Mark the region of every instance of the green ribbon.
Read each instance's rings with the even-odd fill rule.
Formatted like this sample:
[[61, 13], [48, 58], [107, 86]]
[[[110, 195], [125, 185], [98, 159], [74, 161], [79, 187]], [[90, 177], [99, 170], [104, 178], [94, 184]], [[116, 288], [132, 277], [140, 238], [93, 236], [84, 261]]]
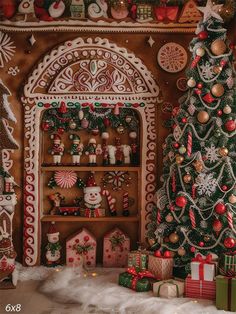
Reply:
[[177, 284], [173, 282], [175, 281], [171, 280], [166, 280], [168, 281], [164, 281], [159, 285], [157, 293], [158, 298], [160, 295], [160, 290], [163, 285], [167, 283], [172, 284], [176, 286], [177, 297], [181, 296], [179, 294], [179, 288]]

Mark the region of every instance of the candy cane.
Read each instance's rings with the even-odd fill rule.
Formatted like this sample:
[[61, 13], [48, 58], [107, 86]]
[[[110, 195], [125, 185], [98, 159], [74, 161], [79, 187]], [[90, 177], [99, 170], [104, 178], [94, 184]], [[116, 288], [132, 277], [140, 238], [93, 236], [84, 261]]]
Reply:
[[102, 193], [103, 196], [107, 196], [106, 197], [108, 203], [109, 209], [111, 213], [115, 213], [116, 212], [115, 203], [116, 203], [116, 199], [114, 197], [113, 199], [109, 191], [107, 190], [103, 190]]
[[195, 215], [193, 210], [192, 207], [189, 211], [189, 215], [192, 227], [192, 228], [196, 228], [196, 224]]
[[234, 229], [233, 226], [233, 217], [232, 213], [228, 211], [227, 214], [227, 218], [229, 226], [232, 230]]
[[123, 210], [127, 210], [127, 209], [129, 206], [129, 201], [128, 192], [125, 192], [123, 195]]
[[160, 211], [161, 210], [157, 209], [157, 223], [160, 224], [161, 222], [161, 216]]
[[172, 177], [172, 192], [176, 192], [176, 179], [175, 174], [176, 174], [174, 170]]
[[188, 132], [187, 147], [187, 154], [190, 158], [192, 151], [192, 133], [190, 132]]
[[194, 184], [192, 187], [192, 198], [195, 199], [196, 195], [196, 187]]
[[192, 61], [191, 65], [191, 69], [195, 68], [200, 60], [201, 58], [201, 57], [197, 55], [193, 61]]

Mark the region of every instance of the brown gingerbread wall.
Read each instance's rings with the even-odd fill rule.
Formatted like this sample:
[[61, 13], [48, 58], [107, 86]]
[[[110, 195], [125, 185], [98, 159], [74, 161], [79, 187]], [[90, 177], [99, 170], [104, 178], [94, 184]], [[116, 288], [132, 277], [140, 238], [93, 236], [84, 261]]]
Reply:
[[[187, 49], [188, 45], [194, 34], [192, 33], [177, 33], [179, 32], [165, 33], [157, 32], [152, 34], [148, 33], [106, 33], [92, 32], [94, 33], [46, 31], [48, 30], [43, 31], [17, 31], [1, 30], [10, 36], [16, 47], [16, 52], [13, 58], [0, 69], [0, 77], [4, 83], [10, 90], [12, 95], [9, 99], [11, 103], [12, 109], [17, 119], [17, 123], [14, 127], [14, 136], [20, 145], [20, 149], [12, 154], [14, 165], [11, 172], [19, 186], [17, 189], [18, 202], [16, 208], [13, 226], [14, 231], [13, 238], [18, 256], [18, 261], [22, 261], [22, 256], [23, 246], [22, 242], [23, 238], [23, 128], [23, 106], [20, 100], [23, 90], [24, 83], [34, 67], [44, 55], [54, 47], [68, 40], [71, 40], [79, 36], [84, 38], [95, 37], [107, 38], [109, 41], [114, 42], [119, 46], [124, 47], [135, 54], [138, 59], [139, 57], [155, 77], [163, 96], [163, 100], [170, 102], [174, 105], [177, 104], [178, 98], [183, 94], [176, 88], [176, 82], [179, 77], [184, 77], [184, 71], [175, 74], [171, 74], [166, 72], [160, 68], [157, 62], [157, 53], [161, 46], [168, 42], [174, 42], [178, 43]], [[157, 185], [159, 184], [159, 178], [162, 171], [162, 151], [161, 146], [165, 137], [168, 132], [163, 126], [163, 115], [161, 112], [161, 107], [157, 108], [156, 121], [157, 144], [156, 159]], [[8, 68], [19, 66], [20, 71], [16, 76], [8, 75]], [[231, 38], [236, 35], [234, 31], [235, 22], [229, 26], [229, 35]], [[33, 47], [29, 44], [29, 38], [33, 33], [36, 41]], [[147, 42], [150, 34], [155, 42], [152, 48]]]

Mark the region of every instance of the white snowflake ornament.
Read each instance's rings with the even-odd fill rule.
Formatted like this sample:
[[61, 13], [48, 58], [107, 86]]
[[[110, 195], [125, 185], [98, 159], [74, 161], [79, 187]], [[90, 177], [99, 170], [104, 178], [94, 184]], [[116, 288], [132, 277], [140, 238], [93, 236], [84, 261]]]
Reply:
[[206, 221], [204, 220], [203, 219], [200, 223], [200, 227], [204, 229], [207, 229], [208, 225]]
[[182, 135], [182, 131], [180, 127], [180, 126], [177, 125], [174, 129], [173, 134], [174, 137], [177, 142], [179, 141]]
[[215, 75], [214, 70], [214, 66], [211, 65], [210, 62], [207, 61], [205, 64], [200, 65], [201, 75], [202, 73], [203, 78], [207, 80], [211, 80]]
[[197, 177], [195, 181], [195, 185], [197, 188], [198, 194], [201, 195], [205, 195], [210, 196], [215, 192], [217, 185], [217, 180], [213, 177], [213, 173], [208, 174], [204, 173], [200, 173]]
[[233, 77], [228, 77], [230, 78], [227, 78], [226, 82], [229, 89], [232, 89], [234, 85], [234, 81]]
[[213, 145], [212, 143], [210, 147], [205, 147], [206, 154], [205, 155], [207, 160], [211, 163], [213, 163], [219, 160], [219, 155], [218, 153], [219, 149], [215, 147], [214, 143]]

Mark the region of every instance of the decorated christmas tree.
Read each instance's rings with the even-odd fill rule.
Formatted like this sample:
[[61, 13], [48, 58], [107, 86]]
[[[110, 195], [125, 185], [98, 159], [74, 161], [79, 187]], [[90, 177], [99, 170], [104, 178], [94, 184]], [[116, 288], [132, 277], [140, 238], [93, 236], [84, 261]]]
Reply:
[[190, 50], [192, 54], [191, 64], [187, 71], [188, 83], [188, 90], [179, 102], [179, 106], [173, 109], [171, 121], [172, 131], [163, 144], [164, 164], [162, 180], [163, 186], [158, 190], [156, 206], [152, 215], [152, 220], [149, 225], [148, 238], [153, 249], [168, 250], [174, 253], [176, 266], [186, 265], [197, 251], [205, 255], [210, 252], [219, 255], [223, 252], [235, 250], [236, 246], [236, 112], [236, 106], [234, 94], [234, 80], [235, 74], [232, 63], [233, 59], [232, 53], [233, 45], [227, 40], [226, 31], [223, 27], [223, 22], [218, 13], [221, 6], [215, 5], [209, 0], [207, 6], [198, 8], [204, 13], [203, 19], [199, 24], [196, 31], [197, 36], [190, 42]]
[[6, 87], [0, 79], [0, 167], [3, 166], [2, 163], [2, 150], [7, 149], [17, 149], [18, 145], [14, 139], [12, 135], [9, 127], [7, 123], [8, 119], [10, 121], [16, 122], [16, 119], [13, 113], [10, 108], [10, 106], [8, 101], [8, 97], [10, 94], [10, 92]]

